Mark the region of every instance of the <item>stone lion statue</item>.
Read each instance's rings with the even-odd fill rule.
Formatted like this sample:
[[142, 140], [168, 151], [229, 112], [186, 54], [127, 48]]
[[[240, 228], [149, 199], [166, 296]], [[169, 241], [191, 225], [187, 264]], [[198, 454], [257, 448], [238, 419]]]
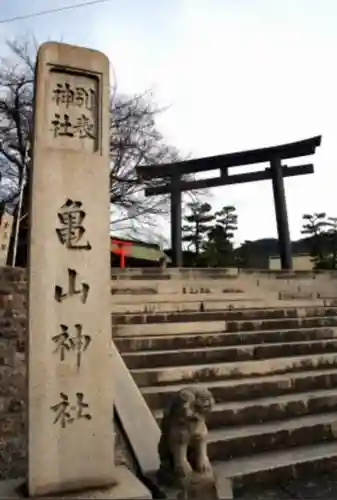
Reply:
[[180, 478], [190, 477], [193, 473], [206, 474], [211, 473], [212, 469], [207, 452], [207, 436], [208, 432], [205, 420], [206, 416], [211, 412], [214, 405], [214, 400], [212, 395], [208, 389], [201, 389], [197, 388], [186, 388], [181, 390], [174, 395], [169, 405], [166, 409], [161, 424], [161, 436], [158, 448], [160, 460], [160, 467], [158, 475], [158, 479], [165, 482]]

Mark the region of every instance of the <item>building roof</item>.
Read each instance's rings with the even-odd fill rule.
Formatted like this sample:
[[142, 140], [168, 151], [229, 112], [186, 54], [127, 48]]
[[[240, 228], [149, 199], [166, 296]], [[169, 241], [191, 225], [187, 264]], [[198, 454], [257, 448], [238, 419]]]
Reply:
[[[128, 247], [128, 253], [125, 257], [130, 257], [134, 259], [153, 261], [158, 261], [164, 257], [168, 263], [172, 260], [162, 251], [158, 245], [142, 242], [138, 240], [125, 239], [117, 237], [111, 237], [111, 240], [116, 240], [128, 243], [133, 243]], [[111, 252], [114, 253], [120, 248], [117, 244], [111, 242]]]

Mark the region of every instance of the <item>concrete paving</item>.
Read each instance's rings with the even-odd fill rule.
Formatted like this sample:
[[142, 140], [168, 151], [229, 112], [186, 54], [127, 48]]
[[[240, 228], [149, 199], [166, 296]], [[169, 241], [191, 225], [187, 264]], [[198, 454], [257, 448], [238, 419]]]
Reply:
[[336, 500], [337, 496], [337, 479], [336, 475], [331, 474], [329, 475], [324, 475], [313, 478], [309, 478], [306, 480], [297, 480], [285, 482], [278, 485], [278, 487], [272, 488], [262, 488], [256, 489], [235, 497], [239, 500]]

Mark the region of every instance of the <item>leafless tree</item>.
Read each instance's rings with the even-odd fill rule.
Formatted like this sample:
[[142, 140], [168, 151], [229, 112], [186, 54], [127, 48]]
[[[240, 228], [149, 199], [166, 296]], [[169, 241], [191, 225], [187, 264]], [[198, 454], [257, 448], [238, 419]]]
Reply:
[[10, 204], [17, 198], [24, 173], [24, 159], [27, 140], [31, 140], [32, 130], [32, 114], [34, 70], [34, 63], [30, 55], [30, 44], [26, 42], [15, 41], [7, 43], [10, 53], [9, 57], [0, 60], [0, 161], [1, 185], [1, 197], [4, 202]]
[[[166, 163], [179, 160], [179, 153], [175, 148], [166, 144], [156, 125], [156, 116], [161, 111], [153, 102], [150, 91], [133, 97], [118, 94], [111, 97], [111, 121], [110, 148], [111, 156], [110, 197], [114, 223], [112, 229], [118, 224], [137, 232], [137, 228], [145, 226], [150, 220], [153, 227], [153, 216], [162, 215], [168, 212], [168, 198], [164, 196], [145, 198], [143, 194], [144, 185], [137, 177], [135, 169], [138, 165]], [[26, 142], [31, 139], [32, 134], [34, 81], [34, 75], [37, 45], [34, 39], [17, 39], [7, 43], [9, 55], [0, 61], [0, 173], [1, 177], [0, 198], [9, 205], [16, 201], [24, 174], [24, 159]], [[24, 216], [28, 209], [28, 185], [29, 170], [28, 168], [23, 206]]]

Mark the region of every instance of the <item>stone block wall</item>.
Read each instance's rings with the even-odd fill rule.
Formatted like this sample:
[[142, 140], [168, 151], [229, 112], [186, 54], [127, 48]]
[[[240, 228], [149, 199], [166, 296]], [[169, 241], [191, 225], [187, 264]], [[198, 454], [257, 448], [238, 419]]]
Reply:
[[26, 416], [25, 411], [25, 349], [27, 333], [27, 298], [26, 294], [27, 288], [27, 279], [26, 270], [17, 268], [0, 267], [0, 478], [19, 477], [26, 474], [25, 431]]
[[[26, 370], [25, 357], [27, 334], [27, 274], [26, 269], [4, 267], [0, 267], [0, 479], [25, 477], [27, 473], [27, 462], [25, 436], [26, 424], [25, 400], [26, 396]], [[134, 468], [128, 448], [120, 429], [115, 425], [116, 439], [116, 465], [123, 464], [134, 470]]]

